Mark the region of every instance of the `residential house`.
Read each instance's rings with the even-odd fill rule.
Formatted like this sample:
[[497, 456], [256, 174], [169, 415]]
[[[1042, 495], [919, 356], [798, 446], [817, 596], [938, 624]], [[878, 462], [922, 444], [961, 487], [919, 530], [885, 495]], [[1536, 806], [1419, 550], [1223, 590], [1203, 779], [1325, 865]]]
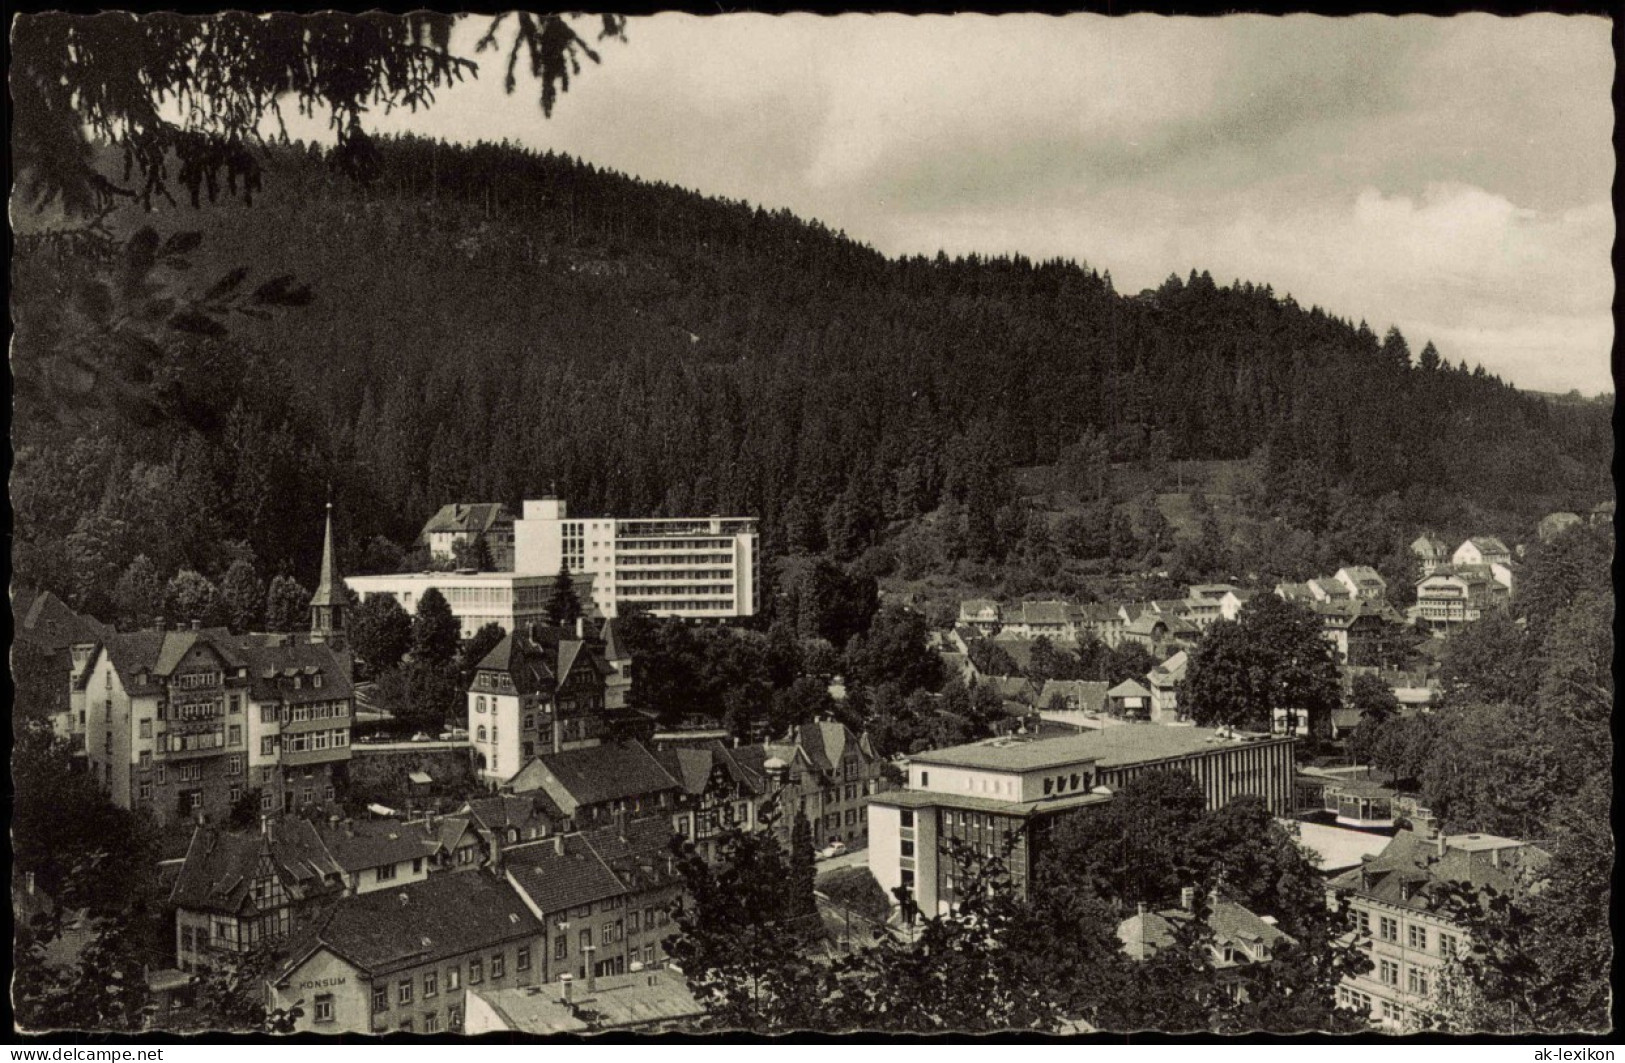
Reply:
[[1411, 551], [1419, 560], [1424, 577], [1431, 575], [1442, 565], [1449, 563], [1451, 555], [1443, 540], [1431, 534], [1425, 533], [1414, 540], [1410, 547]]
[[1613, 523], [1616, 503], [1612, 498], [1602, 502], [1592, 508], [1589, 512], [1588, 516], [1590, 524]]
[[1283, 582], [1276, 585], [1275, 594], [1290, 603], [1307, 606], [1318, 600], [1314, 589], [1310, 583]]
[[1333, 578], [1344, 587], [1353, 599], [1365, 601], [1382, 601], [1386, 593], [1386, 582], [1376, 570], [1368, 566], [1347, 566], [1338, 570]]
[[1448, 915], [1439, 902], [1448, 885], [1515, 896], [1529, 889], [1550, 858], [1546, 852], [1527, 842], [1481, 834], [1427, 836], [1404, 829], [1397, 833], [1377, 857], [1332, 879], [1327, 887], [1331, 902], [1347, 901], [1354, 932], [1367, 944], [1373, 968], [1365, 974], [1346, 977], [1337, 992], [1339, 1004], [1369, 1013], [1373, 1021], [1396, 1033], [1417, 1029], [1435, 1008], [1441, 969], [1470, 946], [1467, 930]]
[[817, 843], [821, 845], [838, 840], [851, 849], [867, 845], [866, 801], [886, 787], [883, 775], [884, 761], [873, 748], [866, 735], [858, 735], [840, 723], [825, 720], [798, 726], [782, 741], [740, 747], [729, 752], [745, 769], [767, 780], [766, 761], [776, 759], [787, 767], [782, 788], [770, 789], [766, 800], [777, 798], [776, 807], [784, 812], [773, 824], [774, 832], [787, 844], [796, 812], [806, 815]]
[[1457, 566], [1506, 564], [1513, 560], [1513, 554], [1500, 539], [1490, 536], [1480, 536], [1466, 539], [1455, 551], [1451, 558], [1451, 564]]
[[469, 1034], [512, 1032], [538, 1036], [611, 1032], [634, 1032], [645, 1034], [688, 1031], [706, 1011], [689, 989], [685, 975], [670, 969], [632, 969], [625, 975], [591, 978], [579, 984], [572, 977], [538, 986], [469, 993], [465, 1032]]
[[1204, 631], [1216, 620], [1223, 617], [1223, 602], [1228, 595], [1237, 590], [1233, 585], [1220, 583], [1192, 585], [1187, 588], [1184, 616], [1200, 630]]
[[1398, 619], [1386, 602], [1344, 597], [1340, 602], [1316, 602], [1310, 608], [1321, 619], [1323, 636], [1336, 652], [1340, 664], [1353, 667], [1382, 667], [1393, 653], [1392, 644]]
[[569, 833], [503, 851], [501, 872], [539, 922], [546, 926], [547, 946], [541, 955], [538, 981], [556, 981], [564, 974], [581, 981], [626, 973], [633, 962], [649, 967], [665, 962], [663, 938], [669, 934], [670, 911], [681, 889], [669, 824], [658, 819], [633, 820], [619, 815], [613, 823], [594, 831]]
[[50, 687], [52, 704], [46, 707], [56, 734], [69, 740], [77, 753], [85, 749], [86, 697], [82, 679], [99, 644], [113, 632], [113, 628], [90, 617], [75, 613], [51, 591], [41, 591], [19, 585], [12, 589], [13, 632], [13, 675], [20, 678], [29, 665], [37, 663], [42, 674], [55, 673], [61, 680]]
[[1509, 599], [1509, 589], [1496, 579], [1490, 567], [1482, 565], [1464, 566], [1445, 565], [1437, 568], [1417, 583], [1417, 604], [1409, 611], [1417, 627], [1443, 633], [1465, 623], [1475, 622], [1489, 611], [1503, 607]]
[[674, 820], [678, 832], [691, 841], [707, 859], [715, 858], [715, 839], [731, 826], [754, 831], [759, 825], [757, 815], [761, 804], [768, 794], [768, 781], [763, 775], [747, 766], [723, 742], [711, 740], [695, 745], [668, 746], [655, 751], [655, 758], [683, 787]]
[[1200, 636], [1200, 632], [1195, 625], [1179, 616], [1146, 610], [1125, 625], [1120, 641], [1125, 644], [1131, 642], [1141, 644], [1156, 658], [1177, 650], [1194, 646]]
[[972, 599], [961, 602], [957, 626], [970, 629], [980, 636], [989, 637], [997, 633], [1002, 625], [1002, 615], [1000, 607], [996, 601], [985, 599]]
[[1220, 603], [1220, 617], [1225, 620], [1233, 622], [1237, 620], [1242, 609], [1258, 592], [1250, 590], [1236, 590], [1232, 589], [1223, 596]]
[[650, 751], [640, 743], [626, 740], [536, 756], [503, 786], [506, 792], [521, 795], [542, 792], [559, 810], [563, 818], [560, 829], [567, 831], [581, 829], [609, 820], [615, 813], [624, 812], [634, 816], [656, 816], [668, 823], [682, 793], [682, 784], [668, 773]]
[[468, 990], [532, 985], [544, 979], [540, 965], [547, 943], [546, 927], [507, 879], [483, 873], [437, 875], [409, 885], [340, 899], [325, 911], [310, 930], [295, 939], [289, 960], [267, 986], [267, 1006], [279, 1009], [301, 1004], [296, 1033], [435, 1033], [462, 1030]]
[[608, 618], [603, 623], [599, 632], [598, 640], [601, 644], [600, 655], [610, 669], [604, 680], [604, 703], [607, 710], [626, 709], [632, 683], [632, 658], [615, 618]]
[[1179, 707], [1177, 691], [1185, 676], [1189, 662], [1188, 654], [1184, 651], [1179, 651], [1155, 667], [1147, 676], [1150, 689], [1150, 720], [1157, 723], [1167, 723], [1181, 721], [1184, 717]]
[[493, 845], [499, 850], [546, 838], [564, 829], [566, 816], [545, 791], [538, 789], [522, 794], [503, 793], [467, 801], [458, 814], [468, 818], [471, 827], [481, 842], [481, 852], [475, 859], [482, 862]]
[[246, 952], [262, 942], [280, 939], [288, 935], [295, 915], [323, 899], [364, 894], [426, 879], [437, 847], [421, 827], [392, 821], [343, 821], [315, 824], [296, 816], [266, 817], [258, 830], [227, 832], [205, 827], [195, 829], [169, 898], [175, 912], [177, 966], [183, 973], [215, 966], [222, 956]]
[[1071, 617], [1074, 628], [1080, 638], [1087, 633], [1110, 647], [1116, 647], [1121, 639], [1122, 631], [1128, 620], [1120, 607], [1109, 603], [1091, 602], [1071, 607]]
[[1151, 714], [1151, 691], [1135, 680], [1129, 679], [1109, 689], [1107, 693], [1107, 705], [1110, 712], [1114, 715], [1127, 718], [1149, 719]]
[[[1259, 915], [1214, 891], [1209, 896], [1203, 920], [1211, 935], [1208, 942], [1209, 960], [1220, 986], [1236, 999], [1244, 999], [1241, 975], [1247, 969], [1270, 963], [1275, 949], [1282, 943], [1292, 943], [1294, 939], [1277, 928], [1273, 917]], [[1182, 893], [1179, 907], [1149, 912], [1142, 904], [1137, 914], [1119, 924], [1117, 934], [1125, 953], [1135, 962], [1143, 962], [1176, 943], [1179, 926], [1196, 918], [1196, 892], [1187, 886]]]
[[1340, 604], [1352, 601], [1356, 597], [1350, 588], [1334, 577], [1316, 577], [1306, 583], [1314, 603], [1325, 603]]
[[514, 517], [504, 504], [498, 503], [455, 503], [443, 506], [423, 527], [418, 540], [427, 546], [431, 559], [448, 563], [460, 556], [470, 559], [478, 558], [482, 551], [490, 564], [465, 566], [512, 573], [514, 569]]
[[482, 779], [499, 784], [509, 780], [537, 755], [593, 746], [603, 741], [607, 678], [614, 672], [603, 656], [602, 644], [587, 638], [583, 621], [573, 631], [537, 625], [524, 632], [508, 632], [477, 666], [467, 694], [467, 725]]
[[1030, 638], [1046, 637], [1052, 641], [1075, 639], [1076, 633], [1071, 609], [1065, 601], [1024, 601], [1020, 603], [1020, 618], [1006, 625], [1006, 629]]
[[224, 629], [195, 629], [180, 631], [143, 631], [107, 636], [81, 678], [86, 715], [87, 753], [91, 774], [118, 808], [149, 810], [161, 822], [198, 817], [221, 822], [245, 793], [257, 788], [263, 812], [285, 811], [332, 802], [335, 796], [334, 766], [349, 760], [353, 703], [350, 657], [338, 646], [291, 635], [234, 636]]

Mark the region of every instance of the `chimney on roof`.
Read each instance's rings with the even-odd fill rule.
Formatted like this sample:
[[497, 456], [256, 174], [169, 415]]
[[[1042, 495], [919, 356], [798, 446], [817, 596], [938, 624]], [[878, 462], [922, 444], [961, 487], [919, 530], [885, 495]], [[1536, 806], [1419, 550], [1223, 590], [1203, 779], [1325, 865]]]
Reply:
[[1181, 898], [1180, 905], [1182, 909], [1188, 912], [1194, 910], [1195, 890], [1193, 887], [1184, 887], [1181, 891]]
[[627, 840], [626, 817], [626, 813], [624, 809], [616, 809], [613, 814], [613, 819], [617, 836], [623, 843]]
[[410, 899], [409, 895], [404, 891], [398, 894], [399, 903], [404, 907], [408, 906]]
[[1500, 847], [1491, 848], [1491, 861], [1493, 867], [1501, 868], [1501, 851]]
[[1437, 857], [1442, 859], [1446, 852], [1446, 838], [1441, 830], [1436, 837], [1436, 853]]

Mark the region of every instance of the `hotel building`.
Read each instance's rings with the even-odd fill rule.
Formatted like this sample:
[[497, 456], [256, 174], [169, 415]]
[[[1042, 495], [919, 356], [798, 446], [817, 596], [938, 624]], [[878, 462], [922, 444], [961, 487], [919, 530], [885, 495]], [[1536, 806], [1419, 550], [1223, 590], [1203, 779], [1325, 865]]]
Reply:
[[578, 591], [584, 604], [592, 600], [599, 616], [616, 617], [621, 606], [641, 607], [654, 615], [690, 618], [726, 618], [755, 615], [758, 610], [758, 521], [754, 518], [570, 518], [564, 499], [525, 500], [522, 515], [514, 524], [514, 567], [518, 573], [554, 575], [565, 565], [573, 575], [592, 575], [591, 595]]

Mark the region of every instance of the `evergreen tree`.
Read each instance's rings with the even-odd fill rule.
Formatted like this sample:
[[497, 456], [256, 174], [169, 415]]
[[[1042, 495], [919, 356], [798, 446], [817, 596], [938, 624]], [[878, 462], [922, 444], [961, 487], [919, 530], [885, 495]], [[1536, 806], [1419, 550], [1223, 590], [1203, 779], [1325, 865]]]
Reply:
[[430, 588], [421, 595], [413, 623], [412, 638], [412, 657], [415, 662], [439, 668], [451, 665], [454, 661], [460, 641], [460, 626], [447, 601], [438, 589]]
[[567, 564], [562, 562], [553, 584], [547, 614], [551, 624], [558, 627], [572, 626], [583, 614], [581, 602], [577, 596]]

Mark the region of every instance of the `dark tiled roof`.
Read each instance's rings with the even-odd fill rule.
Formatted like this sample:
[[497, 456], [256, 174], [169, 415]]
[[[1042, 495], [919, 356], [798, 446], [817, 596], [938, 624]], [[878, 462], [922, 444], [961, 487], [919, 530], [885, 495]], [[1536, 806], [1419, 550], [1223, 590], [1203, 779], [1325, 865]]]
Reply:
[[348, 872], [432, 856], [438, 848], [438, 839], [430, 837], [421, 825], [406, 825], [393, 820], [356, 820], [334, 825], [323, 825], [317, 828], [323, 844], [336, 863]]
[[[596, 805], [605, 802], [655, 794], [682, 788], [679, 782], [668, 773], [648, 750], [636, 741], [625, 741], [543, 755], [526, 764], [508, 784], [512, 792], [522, 794], [545, 788], [569, 815], [574, 815], [574, 808], [565, 808], [561, 797], [567, 798], [575, 807]], [[547, 782], [549, 778], [560, 788], [561, 793], [553, 793]]]
[[1022, 614], [1023, 622], [1029, 624], [1062, 625], [1067, 624], [1069, 611], [1066, 603], [1062, 601], [1027, 601], [1022, 603]]
[[1375, 859], [1330, 880], [1332, 887], [1398, 906], [1430, 910], [1442, 884], [1449, 882], [1460, 883], [1476, 890], [1492, 889], [1504, 894], [1517, 894], [1528, 885], [1519, 878], [1523, 871], [1537, 871], [1549, 861], [1549, 855], [1538, 847], [1514, 840], [1478, 834], [1445, 836], [1442, 854], [1438, 838], [1426, 838], [1413, 831], [1400, 830]]
[[605, 898], [624, 895], [628, 890], [621, 880], [599, 856], [582, 834], [564, 835], [508, 849], [503, 855], [506, 874], [530, 899], [537, 908], [549, 915], [596, 902]]
[[343, 870], [326, 849], [313, 827], [301, 818], [289, 817], [271, 821], [262, 831], [224, 832], [204, 827], [196, 828], [170, 894], [172, 904], [193, 910], [235, 913], [252, 913], [251, 885], [262, 862], [267, 860], [283, 888], [296, 900], [338, 886], [337, 877]]
[[433, 533], [456, 532], [472, 532], [483, 533], [495, 525], [513, 522], [513, 517], [502, 503], [454, 503], [445, 505], [431, 517], [424, 527], [421, 534], [424, 538]]
[[48, 651], [65, 650], [76, 644], [97, 643], [114, 632], [112, 628], [90, 617], [77, 614], [50, 591], [36, 591], [30, 588], [18, 587], [13, 589], [12, 604], [15, 641]]
[[[1210, 900], [1207, 925], [1213, 933], [1215, 946], [1222, 949], [1225, 945], [1240, 945], [1251, 949], [1260, 944], [1272, 948], [1280, 941], [1293, 941], [1291, 937], [1241, 905], [1221, 897]], [[1129, 919], [1123, 926], [1132, 940], [1125, 942], [1134, 959], [1145, 959], [1158, 950], [1173, 944], [1176, 924], [1191, 917], [1189, 913], [1179, 907], [1146, 914]]]
[[634, 892], [671, 884], [678, 880], [671, 843], [675, 835], [670, 820], [662, 815], [627, 819], [585, 832], [584, 837], [601, 861], [613, 871], [628, 888]]
[[543, 927], [508, 882], [482, 873], [446, 873], [407, 885], [338, 900], [313, 931], [294, 947], [289, 971], [317, 948], [325, 946], [373, 977], [542, 934]]
[[539, 789], [522, 794], [504, 794], [468, 801], [467, 810], [478, 827], [487, 831], [501, 834], [511, 827], [519, 830], [524, 838], [531, 831], [550, 824], [555, 820], [564, 818], [564, 814], [550, 796]]

